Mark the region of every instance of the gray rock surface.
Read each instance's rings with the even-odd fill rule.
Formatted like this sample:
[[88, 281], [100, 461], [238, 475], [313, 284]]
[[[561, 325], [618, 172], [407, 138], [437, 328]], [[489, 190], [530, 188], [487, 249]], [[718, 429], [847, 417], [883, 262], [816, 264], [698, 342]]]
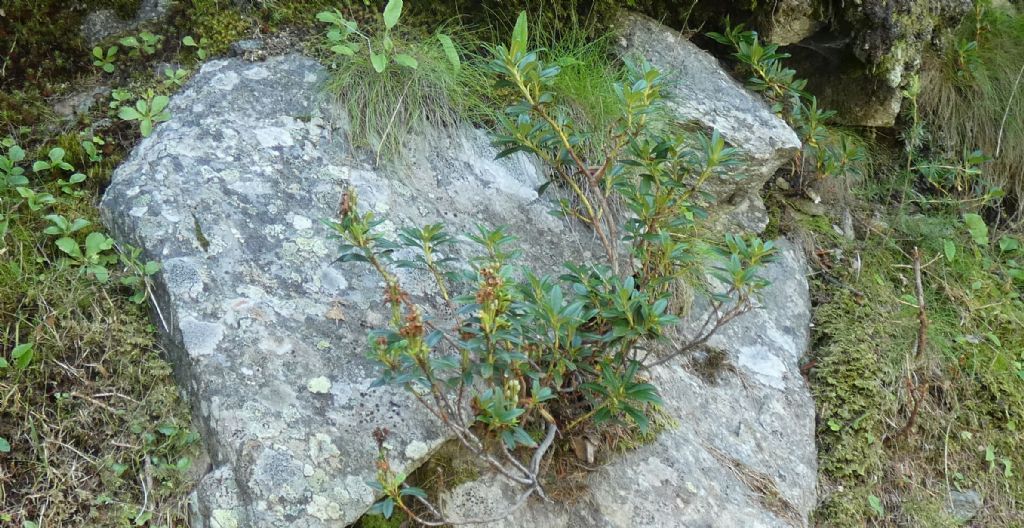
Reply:
[[243, 57], [249, 54], [253, 54], [265, 50], [265, 42], [261, 39], [244, 39], [231, 44], [229, 50], [232, 57]]
[[105, 84], [84, 88], [65, 97], [54, 104], [53, 109], [58, 116], [69, 118], [87, 114], [90, 108], [98, 102], [107, 100], [112, 90], [110, 86]]
[[[804, 527], [816, 500], [816, 454], [814, 442], [814, 405], [797, 364], [809, 344], [810, 304], [803, 253], [796, 245], [783, 241], [778, 261], [768, 266], [765, 274], [772, 282], [760, 308], [733, 322], [712, 338], [709, 347], [725, 354], [725, 366], [717, 373], [708, 373], [707, 368], [678, 361], [653, 370], [651, 377], [665, 401], [665, 410], [679, 425], [661, 432], [653, 443], [616, 456], [589, 476], [589, 493], [571, 507], [533, 500], [507, 520], [482, 526], [490, 528], [568, 528], [596, 526], [618, 528], [716, 527]], [[446, 497], [444, 508], [452, 518], [485, 517], [506, 511], [519, 491], [492, 476], [458, 487]]]
[[89, 46], [93, 46], [108, 37], [128, 32], [139, 28], [142, 24], [159, 20], [165, 17], [169, 12], [174, 0], [142, 0], [139, 8], [134, 17], [130, 19], [123, 19], [110, 9], [102, 9], [89, 13], [83, 21], [80, 31], [83, 37]]
[[780, 118], [773, 113], [761, 97], [748, 91], [722, 69], [715, 57], [697, 47], [677, 32], [645, 16], [629, 13], [618, 23], [622, 46], [627, 55], [643, 57], [668, 77], [667, 91], [670, 95], [669, 107], [675, 118], [681, 122], [698, 124], [704, 130], [717, 130], [728, 143], [737, 148], [747, 163], [730, 172], [710, 181], [704, 190], [714, 196], [716, 223], [726, 228], [734, 226], [760, 233], [767, 224], [767, 213], [759, 193], [767, 180], [784, 164], [792, 160], [799, 151], [801, 144], [795, 132]]
[[[311, 59], [290, 55], [255, 64], [236, 59], [209, 62], [170, 103], [171, 120], [158, 126], [116, 171], [100, 207], [116, 238], [144, 248], [147, 256], [164, 263], [157, 280], [158, 326], [163, 324], [169, 353], [181, 385], [189, 396], [215, 469], [201, 483], [194, 501], [200, 527], [274, 527], [315, 528], [342, 526], [357, 519], [375, 500], [365, 481], [373, 479], [376, 448], [371, 433], [376, 426], [388, 427], [395, 467], [414, 467], [444, 438], [434, 422], [401, 391], [368, 388], [377, 373], [365, 358], [367, 329], [383, 326], [387, 316], [378, 300], [384, 287], [364, 264], [332, 264], [338, 253], [319, 220], [336, 216], [343, 185], [357, 187], [362, 205], [389, 219], [386, 229], [442, 221], [455, 233], [469, 233], [478, 222], [510, 226], [510, 232], [528, 240], [526, 259], [539, 266], [560, 264], [581, 247], [536, 192], [543, 175], [523, 156], [496, 162], [486, 134], [475, 130], [429, 134], [408, 147], [408, 166], [397, 170], [376, 168], [346, 146], [343, 130], [331, 127], [319, 98], [324, 69]], [[410, 274], [405, 282], [415, 295], [426, 290], [427, 278]]]

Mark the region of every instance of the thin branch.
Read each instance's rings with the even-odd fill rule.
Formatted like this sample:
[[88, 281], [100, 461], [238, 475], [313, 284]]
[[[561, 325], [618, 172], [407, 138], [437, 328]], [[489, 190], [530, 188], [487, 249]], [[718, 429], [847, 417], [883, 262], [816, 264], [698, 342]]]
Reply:
[[444, 517], [437, 509], [437, 508], [421, 497], [414, 496], [417, 501], [427, 507], [438, 520], [430, 520], [424, 519], [410, 510], [403, 504], [402, 508], [413, 520], [422, 525], [427, 526], [448, 526], [461, 525], [484, 524], [496, 522], [506, 519], [525, 505], [530, 496], [540, 491], [540, 486], [533, 486], [528, 489], [518, 496], [516, 500], [511, 507], [503, 512], [487, 518], [449, 519]]
[[[737, 317], [746, 313], [752, 308], [749, 299], [742, 298], [727, 312], [715, 319], [716, 314], [717, 316], [722, 303], [715, 304], [697, 333], [698, 337], [681, 346], [673, 342], [678, 347], [672, 353], [662, 357], [653, 363], [641, 365], [644, 370], [648, 370], [666, 363], [705, 344], [719, 329]], [[705, 332], [712, 319], [716, 320], [711, 328]]]
[[[539, 483], [540, 465], [545, 455], [553, 443], [559, 428], [554, 424], [548, 424], [546, 436], [535, 451], [530, 464], [529, 476], [532, 481], [524, 492], [520, 494], [510, 508], [499, 514], [485, 518], [451, 519], [445, 517], [441, 511], [427, 500], [418, 496], [414, 496], [417, 501], [425, 507], [437, 520], [425, 519], [417, 515], [399, 501], [402, 509], [415, 521], [425, 526], [442, 526], [480, 524], [496, 522], [507, 518], [525, 505], [530, 496], [536, 494], [546, 499], [543, 489]], [[506, 449], [505, 454], [511, 457]]]
[[910, 432], [915, 424], [920, 408], [920, 404], [923, 399], [924, 390], [928, 387], [927, 383], [921, 385], [915, 386], [909, 376], [906, 383], [908, 391], [913, 402], [911, 413], [905, 425], [892, 435], [888, 436], [883, 439], [883, 444], [887, 445]]
[[928, 321], [921, 272], [922, 267], [919, 248], [915, 247], [913, 250], [913, 265], [915, 280], [915, 285], [918, 307], [918, 315], [919, 325], [917, 338], [915, 358], [919, 359], [923, 357], [926, 345], [926, 336], [928, 325]]
[[1018, 87], [1024, 75], [1024, 65], [1022, 65], [1014, 84], [1011, 94], [1008, 100], [1006, 109], [1002, 118], [997, 138], [997, 145], [994, 157], [999, 158], [1001, 151], [1001, 144], [1006, 122], [1011, 109], [1014, 98], [1015, 98]]
[[558, 430], [557, 426], [554, 424], [549, 424], [546, 436], [535, 452], [531, 464], [531, 470], [535, 476], [539, 474], [540, 464], [546, 452], [550, 447], [554, 440]]

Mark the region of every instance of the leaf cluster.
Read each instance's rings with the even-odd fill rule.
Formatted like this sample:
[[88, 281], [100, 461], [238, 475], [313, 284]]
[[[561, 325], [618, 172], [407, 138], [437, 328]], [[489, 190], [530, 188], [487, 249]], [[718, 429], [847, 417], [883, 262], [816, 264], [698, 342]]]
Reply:
[[819, 108], [816, 98], [805, 91], [807, 80], [796, 78], [795, 70], [785, 67], [784, 62], [790, 55], [780, 51], [778, 44], [762, 44], [756, 31], [746, 30], [743, 24], [732, 25], [726, 18], [724, 32], [709, 32], [708, 37], [734, 50], [732, 55], [750, 76], [747, 82], [748, 87], [763, 94], [772, 104], [773, 112], [782, 115], [797, 131], [803, 144], [801, 169], [810, 164], [817, 178], [845, 176], [862, 176], [867, 157], [865, 148], [849, 134], [837, 130], [829, 124], [836, 115], [835, 111]]

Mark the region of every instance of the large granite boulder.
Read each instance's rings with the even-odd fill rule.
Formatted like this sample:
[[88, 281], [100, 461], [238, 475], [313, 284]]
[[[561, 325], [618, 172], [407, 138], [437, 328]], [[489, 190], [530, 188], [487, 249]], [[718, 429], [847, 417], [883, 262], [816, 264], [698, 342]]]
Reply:
[[[170, 104], [171, 119], [142, 141], [115, 174], [101, 204], [107, 224], [118, 238], [144, 248], [148, 257], [163, 262], [155, 303], [178, 378], [191, 400], [215, 469], [200, 486], [196, 504], [208, 526], [315, 528], [351, 524], [374, 502], [373, 492], [364, 482], [373, 479], [376, 447], [371, 431], [378, 426], [388, 428], [396, 467], [411, 467], [423, 460], [443, 437], [437, 426], [402, 391], [369, 388], [376, 372], [365, 358], [367, 329], [383, 326], [387, 315], [379, 300], [384, 286], [364, 264], [333, 264], [339, 254], [319, 220], [336, 217], [344, 185], [357, 187], [363, 204], [389, 219], [386, 229], [444, 221], [454, 233], [470, 233], [478, 222], [509, 226], [510, 232], [526, 239], [526, 259], [543, 269], [578, 256], [580, 246], [535, 192], [544, 177], [524, 156], [496, 162], [485, 132], [434, 133], [409, 146], [407, 166], [399, 170], [378, 168], [346, 146], [344, 131], [326, 124], [320, 92], [325, 70], [312, 59], [287, 55], [256, 64], [235, 60], [209, 62]], [[426, 278], [410, 275], [406, 283], [416, 293], [426, 288]]]
[[723, 228], [736, 227], [760, 233], [767, 224], [768, 218], [760, 193], [765, 183], [784, 164], [791, 161], [800, 150], [801, 144], [795, 132], [780, 118], [773, 113], [761, 97], [747, 90], [723, 70], [715, 57], [697, 47], [677, 32], [643, 15], [630, 13], [625, 15], [618, 27], [624, 54], [647, 60], [667, 77], [668, 106], [672, 116], [680, 122], [699, 126], [703, 130], [717, 130], [728, 143], [737, 148], [745, 162], [726, 173], [710, 180], [704, 188], [715, 200], [714, 222]]
[[[335, 263], [338, 253], [319, 220], [336, 216], [344, 186], [358, 188], [361, 205], [387, 219], [385, 230], [442, 221], [455, 233], [471, 233], [477, 224], [504, 225], [524, 241], [524, 260], [540, 271], [555, 270], [565, 260], [591, 259], [592, 235], [548, 214], [552, 204], [535, 192], [545, 180], [542, 170], [523, 154], [497, 162], [486, 132], [470, 129], [425, 131], [405, 146], [405, 162], [387, 167], [375, 166], [372, 156], [349, 148], [344, 120], [334, 118], [320, 90], [326, 71], [314, 60], [294, 54], [257, 63], [234, 60], [209, 61], [170, 103], [171, 120], [159, 125], [115, 172], [100, 208], [115, 237], [144, 249], [146, 256], [165, 265], [156, 278], [155, 317], [212, 461], [194, 496], [197, 528], [273, 527], [322, 528], [351, 524], [376, 500], [370, 487], [377, 452], [372, 430], [387, 427], [393, 467], [409, 469], [424, 461], [446, 437], [440, 427], [402, 391], [370, 387], [376, 372], [365, 356], [367, 329], [383, 326], [388, 314], [379, 300], [384, 286], [369, 268], [359, 263]], [[695, 428], [685, 434], [720, 442], [722, 454], [772, 476], [801, 513], [807, 498], [786, 488], [791, 479], [814, 482], [806, 470], [807, 446], [780, 432], [770, 439], [755, 426], [775, 432], [782, 418], [804, 411], [801, 400], [767, 400], [757, 393], [742, 401], [719, 399], [675, 365], [657, 373], [670, 391], [694, 391], [671, 410], [682, 417], [707, 412], [741, 418], [732, 433], [743, 441], [719, 441]], [[709, 92], [678, 107], [719, 116], [705, 126], [721, 126], [729, 141], [757, 155], [751, 178], [763, 178], [765, 163], [779, 164], [784, 152], [797, 149], [754, 96], [729, 111], [743, 91], [722, 73], [712, 74], [713, 59], [699, 55], [714, 80], [695, 87]], [[775, 384], [790, 387], [788, 364], [770, 355], [780, 333], [799, 342], [779, 326], [767, 334], [762, 348], [750, 346], [737, 364], [751, 363]], [[791, 458], [777, 457], [775, 465], [761, 465], [755, 453], [742, 450], [749, 437], [784, 451], [797, 446]], [[705, 478], [666, 476], [685, 490], [734, 485], [722, 470]], [[683, 71], [692, 65], [680, 50], [655, 57], [666, 71]], [[428, 304], [429, 278], [409, 272], [403, 283]], [[758, 183], [739, 186], [734, 193], [759, 203]], [[670, 451], [681, 445], [674, 431], [662, 440]], [[763, 218], [763, 207], [745, 218]], [[763, 220], [744, 222], [756, 229]], [[765, 127], [763, 134], [742, 130]], [[726, 379], [723, 388], [740, 382]]]
[[[613, 458], [588, 476], [586, 494], [572, 505], [533, 501], [504, 521], [481, 525], [490, 528], [564, 528], [589, 526], [615, 528], [735, 527], [756, 528], [805, 526], [816, 501], [816, 453], [814, 441], [814, 405], [797, 363], [809, 345], [810, 304], [803, 253], [796, 245], [781, 240], [779, 259], [765, 269], [765, 277], [772, 281], [759, 308], [730, 323], [710, 340], [708, 349], [721, 356], [711, 359], [699, 356], [671, 362], [650, 372], [651, 382], [657, 386], [665, 402], [664, 410], [678, 424], [660, 433], [654, 442]], [[485, 518], [506, 511], [519, 491], [496, 477], [490, 476], [459, 486], [445, 497], [444, 507], [450, 518]], [[691, 320], [699, 320], [703, 312], [699, 302]]]

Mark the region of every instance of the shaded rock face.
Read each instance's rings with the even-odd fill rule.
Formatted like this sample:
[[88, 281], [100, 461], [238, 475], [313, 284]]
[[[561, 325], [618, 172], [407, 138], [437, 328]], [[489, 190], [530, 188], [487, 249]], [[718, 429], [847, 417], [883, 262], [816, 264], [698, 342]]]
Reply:
[[[814, 405], [797, 364], [809, 344], [810, 304], [803, 253], [797, 246], [781, 240], [779, 257], [764, 273], [771, 282], [760, 308], [737, 319], [710, 340], [709, 347], [725, 354], [725, 367], [717, 373], [676, 360], [649, 373], [665, 402], [665, 410], [679, 425], [661, 432], [654, 442], [613, 458], [589, 476], [587, 495], [571, 506], [533, 501], [505, 521], [482, 525], [489, 528], [570, 527], [596, 526], [619, 528], [712, 527], [804, 527], [816, 500], [816, 452], [814, 442]], [[444, 508], [452, 518], [484, 517], [505, 512], [520, 491], [492, 476], [460, 486], [445, 497]]]
[[839, 111], [844, 121], [853, 125], [889, 127], [893, 125], [901, 109], [902, 89], [913, 75], [921, 69], [923, 56], [932, 45], [943, 50], [944, 41], [972, 7], [972, 0], [894, 0], [886, 2], [851, 2], [842, 5], [836, 14], [837, 27], [826, 31], [825, 41], [845, 43], [845, 53], [854, 55], [858, 61], [842, 61], [840, 68], [829, 68], [820, 62], [821, 55], [836, 61], [835, 53], [822, 49], [813, 38], [805, 42], [802, 50], [795, 50], [791, 66], [811, 81], [807, 88], [819, 95], [822, 103]]
[[[389, 219], [386, 229], [444, 221], [453, 233], [471, 233], [477, 223], [505, 226], [524, 239], [525, 259], [540, 269], [554, 269], [563, 261], [580, 258], [571, 230], [549, 214], [550, 205], [536, 196], [543, 175], [523, 156], [496, 163], [484, 132], [437, 133], [409, 146], [409, 166], [398, 172], [370, 167], [346, 147], [344, 132], [326, 125], [319, 97], [324, 70], [311, 59], [290, 55], [255, 64], [237, 60], [209, 62], [169, 105], [173, 117], [140, 143], [115, 174], [101, 205], [107, 222], [119, 239], [139, 246], [165, 266], [158, 278], [158, 315], [180, 383], [190, 397], [214, 466], [196, 493], [201, 526], [310, 527], [340, 526], [356, 520], [375, 500], [365, 480], [372, 480], [376, 453], [372, 430], [379, 426], [388, 428], [395, 467], [410, 467], [420, 462], [444, 437], [434, 422], [403, 391], [369, 388], [377, 372], [364, 358], [368, 329], [384, 326], [387, 314], [379, 301], [384, 286], [366, 265], [331, 263], [339, 254], [319, 219], [336, 217], [343, 186], [357, 187], [362, 205]], [[428, 291], [427, 277], [409, 274], [404, 281], [414, 295]]]
[[673, 117], [682, 123], [693, 123], [706, 130], [717, 130], [727, 142], [736, 147], [746, 163], [708, 182], [704, 189], [715, 198], [714, 221], [722, 228], [738, 227], [750, 231], [761, 232], [767, 224], [767, 214], [759, 193], [765, 183], [784, 164], [793, 159], [801, 145], [796, 133], [780, 118], [772, 113], [761, 97], [746, 90], [723, 70], [715, 57], [702, 50], [671, 29], [643, 15], [626, 14], [618, 26], [624, 51], [627, 55], [645, 58], [667, 77], [668, 106]]
[[808, 90], [817, 96], [822, 107], [837, 110], [842, 121], [851, 125], [881, 127], [892, 127], [901, 109], [901, 89], [921, 67], [923, 54], [931, 47], [943, 51], [945, 41], [972, 7], [972, 0], [872, 0], [837, 2], [820, 2], [812, 0], [780, 0], [769, 2], [750, 2], [746, 0], [724, 0], [717, 2], [699, 2], [693, 14], [692, 28], [704, 23], [706, 28], [720, 29], [725, 16], [729, 15], [734, 22], [745, 22], [760, 33], [762, 40], [783, 45], [783, 51], [791, 54], [785, 65], [796, 70], [798, 77], [809, 79]]
[[799, 42], [809, 37], [824, 26], [824, 22], [819, 19], [817, 3], [813, 0], [777, 0], [771, 7], [770, 12], [763, 13], [764, 38], [769, 42], [785, 45]]

